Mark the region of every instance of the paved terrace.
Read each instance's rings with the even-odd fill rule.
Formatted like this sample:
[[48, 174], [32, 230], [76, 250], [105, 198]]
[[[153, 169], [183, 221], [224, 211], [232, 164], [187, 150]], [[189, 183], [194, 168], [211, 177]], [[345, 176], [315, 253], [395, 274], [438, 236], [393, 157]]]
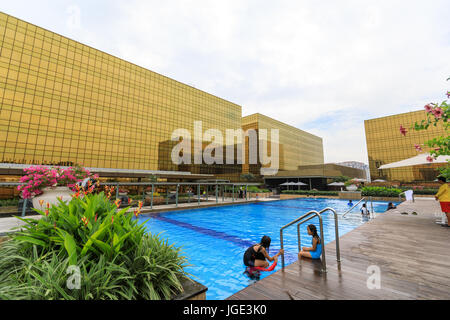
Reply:
[[[439, 204], [431, 198], [416, 198], [415, 203], [405, 202], [398, 206], [398, 210], [383, 214], [348, 233], [340, 238], [341, 254], [341, 264], [336, 261], [335, 242], [326, 245], [327, 274], [322, 274], [320, 261], [305, 260], [298, 261], [251, 285], [228, 298], [232, 300], [248, 299], [252, 300], [293, 299], [297, 300], [336, 299], [450, 299], [450, 228], [445, 228], [436, 223], [435, 212], [440, 212]], [[381, 289], [368, 289], [367, 284], [368, 277], [367, 268], [374, 265], [381, 269]], [[408, 215], [400, 214], [407, 211]], [[415, 210], [418, 214], [412, 215]]]

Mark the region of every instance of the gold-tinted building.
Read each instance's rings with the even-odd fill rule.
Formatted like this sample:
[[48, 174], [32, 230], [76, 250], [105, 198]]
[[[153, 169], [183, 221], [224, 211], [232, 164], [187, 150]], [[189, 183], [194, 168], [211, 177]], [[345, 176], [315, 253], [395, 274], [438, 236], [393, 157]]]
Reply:
[[[242, 119], [242, 110], [240, 106], [136, 65], [11, 16], [0, 12], [0, 163], [17, 164], [72, 165], [76, 163], [91, 168], [107, 168], [132, 170], [126, 174], [132, 175], [134, 170], [187, 171], [198, 174], [212, 174], [217, 177], [234, 180], [240, 179], [240, 175], [250, 171], [259, 175], [260, 165], [243, 166], [239, 163], [225, 164], [187, 164], [175, 165], [171, 158], [171, 152], [176, 142], [171, 140], [172, 133], [181, 127], [194, 134], [194, 121], [201, 121], [203, 134], [209, 129], [220, 130], [225, 137], [226, 129], [279, 129], [280, 170], [291, 170], [303, 165], [323, 163], [322, 139], [306, 132], [259, 114], [252, 115]], [[11, 171], [5, 169], [0, 174], [7, 174]], [[208, 143], [202, 142], [203, 149]]]
[[[270, 129], [279, 129], [279, 171], [296, 170], [298, 166], [324, 164], [323, 143], [322, 138], [309, 133], [279, 121], [258, 113], [256, 113], [242, 118], [242, 127], [244, 131], [251, 129], [258, 130], [263, 129], [267, 129], [269, 139], [271, 139], [270, 134]], [[243, 171], [245, 173], [249, 172], [255, 174], [259, 174], [260, 165], [252, 165], [244, 164]], [[246, 143], [246, 154], [248, 154], [248, 143]], [[270, 143], [268, 143], [268, 149], [270, 150]]]
[[[240, 128], [242, 111], [240, 106], [62, 36], [0, 12], [0, 162], [31, 164], [54, 164], [67, 165], [78, 163], [88, 167], [157, 170], [161, 167], [170, 167], [170, 153], [160, 153], [161, 143], [170, 140], [172, 132], [179, 127], [193, 132], [194, 121], [202, 121], [203, 132], [211, 128], [222, 130]], [[233, 173], [240, 175], [240, 168]]]
[[[392, 181], [408, 182], [417, 181], [431, 181], [435, 179], [438, 174], [436, 168], [441, 165], [435, 164], [420, 165], [379, 170], [378, 168], [382, 165], [406, 159], [417, 155], [418, 153], [415, 148], [415, 144], [422, 144], [426, 141], [439, 136], [447, 135], [441, 124], [435, 126], [430, 126], [428, 130], [416, 131], [410, 128], [415, 122], [419, 122], [427, 117], [425, 111], [416, 111], [367, 120], [365, 120], [365, 129], [371, 179], [382, 179]], [[408, 130], [405, 137], [400, 132], [400, 124]], [[425, 151], [429, 150], [422, 146]]]

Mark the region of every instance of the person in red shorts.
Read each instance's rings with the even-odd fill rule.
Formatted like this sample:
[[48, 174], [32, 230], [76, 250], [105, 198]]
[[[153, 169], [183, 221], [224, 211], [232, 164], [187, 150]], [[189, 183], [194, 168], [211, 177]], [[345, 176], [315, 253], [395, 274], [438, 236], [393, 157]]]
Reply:
[[443, 224], [442, 225], [442, 226], [447, 227], [449, 227], [448, 223], [450, 222], [450, 189], [446, 181], [446, 178], [442, 176], [438, 176], [438, 181], [441, 185], [435, 197], [436, 200], [439, 200], [441, 206], [441, 210], [446, 214], [447, 218], [447, 225]]

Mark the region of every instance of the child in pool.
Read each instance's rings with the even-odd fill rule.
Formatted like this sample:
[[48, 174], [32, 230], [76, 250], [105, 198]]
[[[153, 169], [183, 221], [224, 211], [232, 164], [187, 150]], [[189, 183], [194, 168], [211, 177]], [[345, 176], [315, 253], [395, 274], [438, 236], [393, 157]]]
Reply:
[[317, 233], [317, 229], [315, 225], [311, 224], [307, 227], [308, 234], [312, 236], [313, 237], [312, 242], [312, 247], [302, 247], [302, 251], [299, 252], [298, 256], [299, 260], [303, 257], [305, 257], [315, 259], [319, 259], [321, 255], [322, 251], [322, 246], [321, 239]]

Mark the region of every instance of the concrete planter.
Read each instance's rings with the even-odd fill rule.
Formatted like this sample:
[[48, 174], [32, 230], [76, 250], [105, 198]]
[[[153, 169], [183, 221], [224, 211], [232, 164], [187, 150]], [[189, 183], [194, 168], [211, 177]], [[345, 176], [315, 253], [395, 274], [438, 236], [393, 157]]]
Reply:
[[300, 198], [323, 198], [336, 199], [340, 198], [338, 196], [324, 195], [307, 195], [289, 194], [280, 194], [280, 200], [284, 200]]
[[206, 300], [206, 292], [208, 289], [207, 287], [191, 279], [185, 278], [181, 280], [181, 284], [183, 288], [183, 292], [173, 297], [172, 300]]
[[[46, 210], [46, 204], [55, 205], [59, 204], [58, 198], [67, 203], [72, 199], [72, 191], [68, 187], [64, 187], [60, 187], [46, 188], [43, 189], [43, 194], [36, 196], [32, 199], [33, 207], [39, 210]], [[43, 200], [43, 206], [40, 205], [40, 200]]]
[[361, 198], [361, 192], [355, 191], [340, 191], [338, 194], [340, 199], [353, 200], [360, 200]]

